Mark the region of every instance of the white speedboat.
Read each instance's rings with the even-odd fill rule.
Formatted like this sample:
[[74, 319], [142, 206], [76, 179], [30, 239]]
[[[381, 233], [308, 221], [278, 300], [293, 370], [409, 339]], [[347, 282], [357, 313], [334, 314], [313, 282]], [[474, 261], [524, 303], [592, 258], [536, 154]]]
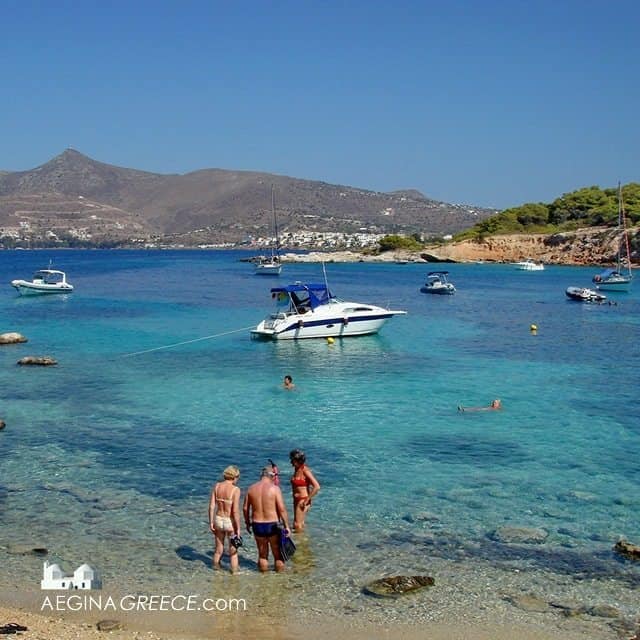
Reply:
[[377, 333], [386, 321], [395, 315], [405, 315], [406, 311], [392, 310], [363, 303], [343, 301], [332, 295], [326, 284], [304, 284], [299, 282], [288, 286], [271, 288], [271, 295], [276, 303], [276, 312], [269, 315], [251, 331], [252, 337], [276, 340], [357, 336]]
[[428, 273], [425, 285], [422, 286], [420, 290], [423, 293], [427, 293], [445, 295], [450, 295], [454, 294], [456, 290], [454, 285], [448, 281], [448, 271], [435, 271]]
[[569, 286], [565, 292], [567, 297], [573, 300], [584, 302], [594, 302], [598, 303], [606, 300], [606, 296], [592, 289], [584, 287], [579, 287]]
[[65, 293], [71, 293], [74, 287], [66, 281], [66, 274], [58, 270], [54, 270], [49, 268], [36, 271], [31, 281], [17, 279], [12, 281], [11, 284], [22, 296], [31, 295]]
[[522, 261], [514, 263], [514, 265], [517, 270], [532, 271], [540, 271], [544, 270], [544, 265], [541, 263], [536, 263], [528, 258], [527, 260]]

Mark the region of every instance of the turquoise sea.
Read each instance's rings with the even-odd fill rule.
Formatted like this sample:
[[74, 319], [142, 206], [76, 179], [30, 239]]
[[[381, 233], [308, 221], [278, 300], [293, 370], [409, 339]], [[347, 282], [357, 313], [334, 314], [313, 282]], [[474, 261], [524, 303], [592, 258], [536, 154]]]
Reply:
[[[14, 544], [42, 545], [70, 571], [84, 561], [100, 568], [105, 583], [123, 591], [201, 591], [234, 588], [261, 608], [270, 606], [263, 579], [295, 586], [296, 601], [341, 615], [392, 616], [439, 619], [480, 598], [491, 611], [502, 608], [503, 593], [520, 592], [617, 606], [626, 618], [639, 614], [640, 567], [617, 557], [611, 549], [619, 537], [640, 544], [640, 417], [637, 376], [640, 369], [640, 282], [633, 292], [608, 294], [616, 304], [594, 305], [570, 302], [563, 292], [568, 285], [588, 286], [596, 268], [548, 267], [542, 272], [520, 272], [508, 265], [445, 265], [459, 292], [451, 297], [418, 293], [431, 264], [326, 264], [329, 285], [338, 297], [408, 310], [408, 315], [393, 318], [378, 335], [336, 341], [256, 342], [248, 332], [273, 307], [268, 288], [277, 282], [322, 281], [321, 264], [287, 264], [280, 279], [257, 277], [234, 251], [0, 251], [0, 332], [19, 331], [29, 343], [0, 347], [0, 416], [8, 425], [0, 435], [0, 563], [0, 588], [38, 590], [42, 559], [11, 552]], [[269, 457], [288, 472], [288, 450], [300, 446], [323, 487], [308, 518], [308, 530], [287, 576], [257, 576], [253, 540], [246, 534], [241, 577], [235, 581], [208, 568], [211, 543], [206, 514], [210, 487], [228, 463], [240, 466], [242, 488], [254, 481]], [[426, 572], [435, 577], [437, 587], [409, 601], [398, 601], [385, 609], [359, 591], [365, 582], [383, 575]], [[72, 295], [21, 299], [8, 284], [13, 278], [26, 278], [51, 260], [77, 288]], [[549, 534], [542, 544], [509, 544], [495, 540], [492, 531], [504, 525], [542, 529]], [[52, 355], [60, 364], [52, 368], [17, 367], [17, 360], [24, 355]], [[457, 405], [486, 405], [494, 398], [502, 399], [503, 411], [458, 413]], [[282, 376], [291, 373], [298, 388], [292, 393], [281, 389]]]

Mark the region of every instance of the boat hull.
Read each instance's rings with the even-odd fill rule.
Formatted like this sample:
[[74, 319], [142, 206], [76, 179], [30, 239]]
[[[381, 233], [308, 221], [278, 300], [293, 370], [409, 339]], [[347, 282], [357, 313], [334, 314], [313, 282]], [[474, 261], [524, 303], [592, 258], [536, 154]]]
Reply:
[[530, 271], [544, 271], [544, 264], [540, 264], [525, 262], [520, 263], [516, 263], [515, 270]]
[[430, 287], [424, 286], [419, 290], [423, 293], [441, 295], [453, 295], [456, 291], [454, 285], [448, 286]]
[[73, 286], [67, 283], [55, 284], [48, 285], [44, 284], [34, 284], [26, 281], [14, 280], [11, 284], [18, 292], [21, 296], [29, 296], [53, 294], [67, 294], [73, 292]]
[[253, 338], [270, 340], [293, 340], [332, 337], [336, 338], [368, 335], [377, 333], [389, 318], [399, 314], [399, 312], [381, 312], [364, 316], [359, 316], [324, 318], [314, 318], [311, 313], [306, 317], [289, 316], [285, 319], [267, 319], [261, 322], [251, 333]]
[[599, 281], [594, 279], [594, 281], [598, 290], [615, 291], [627, 292], [631, 287], [631, 279], [624, 276], [620, 276], [609, 280], [601, 280]]
[[582, 287], [574, 287], [572, 286], [567, 288], [565, 292], [567, 297], [572, 300], [582, 302], [591, 302], [599, 303], [606, 300], [606, 296], [595, 291], [594, 290]]
[[282, 266], [278, 264], [279, 265], [257, 265], [255, 268], [255, 275], [274, 276], [279, 276], [282, 270]]

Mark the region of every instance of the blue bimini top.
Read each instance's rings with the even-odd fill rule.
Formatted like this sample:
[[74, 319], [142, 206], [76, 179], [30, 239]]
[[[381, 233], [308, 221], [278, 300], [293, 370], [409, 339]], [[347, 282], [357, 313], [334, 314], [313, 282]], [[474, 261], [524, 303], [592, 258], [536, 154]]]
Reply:
[[284, 294], [293, 301], [295, 305], [308, 304], [312, 310], [327, 303], [334, 297], [325, 284], [315, 283], [310, 283], [306, 284], [300, 283], [295, 283], [287, 286], [271, 288], [272, 298], [277, 298], [280, 294]]

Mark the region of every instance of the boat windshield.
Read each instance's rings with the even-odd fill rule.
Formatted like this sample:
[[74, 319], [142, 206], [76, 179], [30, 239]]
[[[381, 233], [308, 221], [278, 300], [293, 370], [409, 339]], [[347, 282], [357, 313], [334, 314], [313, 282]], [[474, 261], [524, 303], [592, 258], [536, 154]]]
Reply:
[[276, 287], [271, 289], [272, 298], [274, 298], [278, 306], [290, 305], [298, 311], [311, 309], [312, 310], [329, 302], [333, 296], [324, 284], [295, 284], [282, 287]]
[[58, 272], [54, 272], [47, 270], [41, 270], [34, 273], [33, 279], [41, 281], [46, 284], [56, 284], [62, 282], [63, 278], [62, 273]]

